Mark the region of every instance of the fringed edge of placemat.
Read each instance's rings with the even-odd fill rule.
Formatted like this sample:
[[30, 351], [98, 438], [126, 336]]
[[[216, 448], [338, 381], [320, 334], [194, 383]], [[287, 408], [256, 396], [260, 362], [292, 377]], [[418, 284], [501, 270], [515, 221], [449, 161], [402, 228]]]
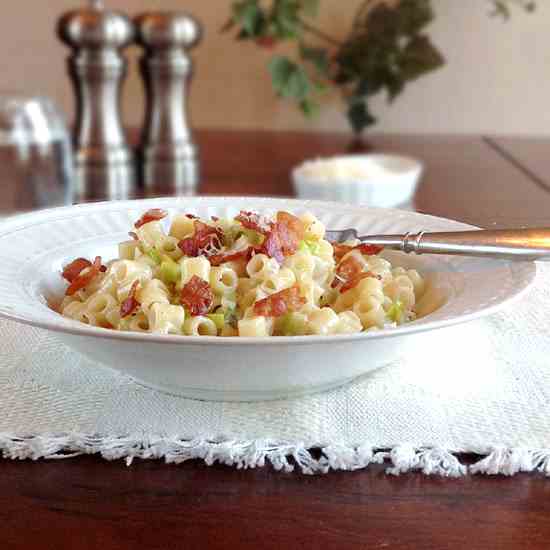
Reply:
[[[144, 459], [163, 459], [167, 463], [177, 464], [196, 459], [203, 460], [208, 466], [217, 463], [244, 469], [262, 467], [270, 463], [275, 470], [289, 472], [297, 469], [304, 474], [322, 474], [332, 470], [349, 471], [367, 468], [371, 464], [387, 464], [386, 474], [397, 475], [412, 472], [449, 477], [460, 477], [470, 474], [503, 475], [511, 476], [521, 472], [540, 472], [550, 477], [550, 449], [509, 448], [501, 446], [488, 447], [484, 449], [450, 449], [402, 444], [389, 449], [380, 449], [368, 444], [358, 446], [342, 445], [310, 445], [277, 441], [267, 439], [249, 440], [196, 438], [127, 436], [121, 437], [105, 437], [76, 434], [17, 435], [0, 432], [0, 452], [3, 458], [18, 460], [61, 459], [97, 454], [107, 460], [124, 459], [129, 467], [135, 458]], [[475, 454], [481, 457], [471, 465], [463, 464], [459, 459], [461, 454]]]

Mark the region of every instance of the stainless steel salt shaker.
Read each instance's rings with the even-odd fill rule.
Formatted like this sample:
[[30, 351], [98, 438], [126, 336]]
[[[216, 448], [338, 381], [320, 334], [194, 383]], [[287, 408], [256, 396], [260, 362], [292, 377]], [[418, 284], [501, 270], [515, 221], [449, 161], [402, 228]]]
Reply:
[[150, 12], [139, 15], [135, 20], [139, 43], [146, 49], [140, 65], [147, 96], [147, 107], [140, 147], [141, 179], [145, 187], [157, 194], [168, 193], [191, 194], [196, 191], [199, 181], [199, 169], [198, 150], [193, 140], [188, 121], [187, 101], [192, 70], [192, 62], [188, 51], [199, 42], [201, 35], [201, 28], [198, 22], [187, 14], [175, 12]]
[[69, 73], [73, 82], [76, 98], [75, 158], [80, 198], [124, 198], [135, 184], [135, 167], [133, 151], [128, 144], [121, 120], [120, 98], [123, 81], [126, 75], [127, 63], [121, 51], [135, 39], [135, 28], [132, 21], [123, 14], [104, 9], [102, 3], [96, 1], [89, 7], [68, 12], [61, 17], [58, 24], [58, 33], [61, 39], [74, 50], [68, 61]]

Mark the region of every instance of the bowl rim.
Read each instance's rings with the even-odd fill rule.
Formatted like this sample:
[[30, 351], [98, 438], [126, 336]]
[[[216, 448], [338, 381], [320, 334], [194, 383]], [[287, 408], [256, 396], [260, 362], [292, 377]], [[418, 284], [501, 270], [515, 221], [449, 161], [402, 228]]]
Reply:
[[[0, 318], [48, 330], [72, 335], [102, 339], [198, 346], [211, 345], [251, 346], [286, 345], [296, 345], [301, 346], [315, 344], [327, 345], [348, 342], [387, 339], [444, 328], [464, 323], [490, 315], [519, 299], [530, 289], [536, 277], [537, 267], [535, 262], [518, 262], [529, 268], [520, 287], [514, 289], [512, 293], [501, 300], [476, 311], [441, 320], [429, 321], [418, 324], [412, 322], [393, 328], [376, 331], [347, 334], [292, 336], [246, 337], [162, 335], [143, 332], [127, 332], [86, 325], [77, 321], [63, 318], [66, 324], [61, 324], [53, 317], [47, 320], [31, 320], [14, 312], [0, 309]], [[229, 195], [204, 195], [193, 197], [183, 196], [94, 202], [39, 210], [10, 216], [0, 222], [0, 238], [5, 235], [7, 229], [24, 230], [43, 218], [63, 219], [74, 217], [77, 213], [111, 208], [115, 211], [151, 206], [168, 201], [174, 202], [174, 208], [179, 201], [183, 206], [185, 201], [191, 200], [205, 203], [211, 200], [259, 202], [282, 201], [296, 207], [309, 206], [320, 209], [334, 208], [356, 210], [364, 208], [389, 214], [411, 214], [434, 220], [459, 224], [464, 228], [479, 229], [481, 228], [455, 220], [418, 212], [410, 212], [395, 208], [372, 207], [363, 205], [348, 205], [340, 202], [277, 197]], [[61, 317], [60, 313], [50, 310], [57, 317]], [[59, 218], [56, 214], [72, 214]], [[37, 301], [36, 306], [45, 304]]]

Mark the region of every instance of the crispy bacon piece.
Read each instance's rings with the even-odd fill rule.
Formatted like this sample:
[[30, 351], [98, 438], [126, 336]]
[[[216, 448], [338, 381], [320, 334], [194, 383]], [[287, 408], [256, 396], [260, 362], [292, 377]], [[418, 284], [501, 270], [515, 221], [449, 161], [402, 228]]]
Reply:
[[279, 317], [293, 311], [300, 309], [307, 301], [300, 294], [300, 290], [298, 285], [294, 285], [294, 286], [273, 294], [259, 301], [254, 304], [254, 313], [259, 316], [270, 317]]
[[362, 273], [362, 264], [355, 258], [352, 256], [341, 261], [338, 265], [336, 269], [336, 274], [331, 286], [334, 288], [341, 283], [345, 284], [358, 276]]
[[101, 261], [101, 257], [97, 256], [94, 261], [88, 268], [87, 273], [80, 273], [70, 284], [66, 291], [66, 295], [71, 296], [79, 290], [86, 287], [100, 272], [102, 267]]
[[368, 278], [375, 278], [381, 281], [382, 277], [371, 272], [363, 272], [356, 276], [351, 279], [347, 280], [340, 289], [340, 293], [343, 293], [354, 288], [358, 285], [361, 280]]
[[340, 262], [343, 257], [344, 256], [349, 252], [353, 250], [353, 246], [332, 242], [334, 243], [331, 243], [333, 247], [333, 254], [336, 261], [336, 262]]
[[383, 247], [378, 245], [366, 244], [361, 244], [357, 246], [354, 248], [358, 250], [363, 254], [366, 255], [375, 255], [379, 253], [383, 250]]
[[198, 251], [196, 243], [193, 237], [189, 237], [179, 241], [178, 246], [185, 256], [194, 257], [198, 255]]
[[347, 253], [353, 250], [359, 250], [362, 254], [367, 255], [375, 255], [382, 251], [383, 247], [377, 245], [361, 244], [356, 246], [352, 246], [339, 243], [331, 243], [333, 247], [334, 251], [334, 255], [337, 262], [341, 260]]
[[211, 226], [204, 223], [199, 220], [195, 220], [194, 224], [195, 226], [195, 230], [194, 237], [197, 241], [200, 248], [204, 248], [210, 242], [214, 239], [220, 240], [223, 236], [222, 229]]
[[285, 257], [294, 254], [298, 248], [299, 242], [303, 239], [305, 231], [302, 223], [300, 219], [286, 212], [277, 212], [277, 222], [272, 226], [271, 231], [267, 234], [261, 250], [270, 257], [275, 258], [279, 263], [283, 262]]
[[255, 250], [254, 247], [251, 246], [237, 252], [233, 252], [222, 254], [216, 254], [208, 257], [209, 262], [212, 266], [216, 267], [224, 263], [232, 261], [237, 261], [242, 259], [249, 260], [252, 256]]
[[235, 220], [240, 222], [242, 226], [248, 229], [256, 231], [266, 236], [271, 230], [274, 224], [270, 220], [265, 217], [253, 212], [241, 211], [238, 216], [235, 217]]
[[281, 264], [284, 260], [284, 255], [282, 251], [282, 246], [280, 240], [279, 233], [278, 229], [274, 228], [267, 236], [259, 250], [259, 252], [264, 253], [268, 256], [275, 259]]
[[197, 216], [193, 214], [187, 213], [184, 215], [188, 218], [192, 219], [196, 220], [194, 219], [199, 219], [198, 216]]
[[137, 291], [139, 285], [139, 281], [137, 280], [133, 283], [127, 298], [122, 302], [120, 309], [120, 314], [122, 318], [126, 317], [132, 314], [139, 308], [141, 304], [137, 301], [136, 297]]
[[72, 262], [65, 266], [61, 276], [71, 284], [80, 274], [84, 269], [91, 266], [92, 264], [90, 261], [84, 258], [77, 258]]
[[178, 247], [182, 250], [183, 254], [190, 257], [196, 257], [200, 255], [215, 255], [221, 248], [221, 240], [223, 236], [222, 229], [210, 226], [197, 219], [194, 222], [195, 231], [192, 236], [182, 240], [178, 243]]
[[147, 223], [160, 220], [166, 217], [169, 214], [165, 210], [159, 209], [150, 209], [141, 216], [141, 217], [134, 225], [135, 228], [138, 228]]
[[196, 243], [193, 237], [189, 237], [178, 242], [178, 246], [185, 256], [194, 257], [198, 255], [198, 251]]
[[277, 224], [284, 225], [295, 238], [300, 241], [304, 239], [305, 229], [303, 224], [301, 220], [295, 216], [287, 212], [281, 211], [277, 213]]
[[180, 300], [182, 305], [188, 308], [189, 312], [194, 316], [203, 315], [209, 312], [212, 306], [214, 300], [214, 296], [209, 284], [201, 278], [196, 275], [193, 275], [189, 282], [182, 288]]

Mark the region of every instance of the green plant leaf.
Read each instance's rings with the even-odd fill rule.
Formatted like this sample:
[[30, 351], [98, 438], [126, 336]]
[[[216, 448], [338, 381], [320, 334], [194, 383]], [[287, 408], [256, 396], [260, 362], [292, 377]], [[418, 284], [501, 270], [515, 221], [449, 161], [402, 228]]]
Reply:
[[330, 65], [329, 60], [328, 52], [325, 48], [311, 47], [301, 44], [300, 47], [300, 55], [303, 60], [310, 62], [314, 66], [318, 73], [324, 76], [328, 75]]
[[304, 69], [284, 56], [276, 56], [270, 62], [268, 67], [272, 80], [272, 84], [276, 92], [280, 97], [293, 98], [300, 101], [305, 100], [313, 87], [308, 76]]
[[505, 20], [509, 19], [510, 13], [508, 5], [503, 1], [497, 0], [493, 0], [494, 8], [490, 15], [495, 16], [501, 17]]
[[430, 0], [400, 0], [395, 9], [395, 13], [396, 23], [399, 28], [400, 33], [407, 35], [412, 35], [418, 33], [434, 19], [434, 14]]
[[294, 64], [287, 58], [283, 56], [274, 56], [269, 63], [268, 68], [271, 75], [273, 87], [278, 95], [283, 95], [283, 92], [286, 88], [289, 78], [292, 73]]
[[363, 100], [359, 100], [356, 98], [352, 98], [347, 113], [348, 118], [353, 130], [356, 134], [360, 134], [364, 129], [376, 123], [376, 119], [371, 114], [368, 108], [367, 102]]
[[433, 45], [430, 39], [427, 35], [417, 35], [410, 40], [403, 50], [399, 62], [398, 61], [403, 80], [412, 80], [421, 76], [442, 66], [445, 62], [444, 58], [437, 48]]
[[283, 97], [295, 98], [300, 101], [305, 99], [311, 91], [312, 86], [307, 73], [299, 66], [296, 65], [289, 78], [285, 92], [283, 93]]
[[311, 119], [318, 115], [320, 109], [320, 105], [316, 101], [306, 98], [299, 102], [299, 106], [301, 110], [306, 117]]
[[387, 90], [388, 94], [388, 99], [390, 103], [394, 101], [396, 97], [402, 93], [405, 87], [406, 83], [405, 77], [400, 73], [394, 73], [388, 76], [387, 74], [385, 86]]
[[360, 80], [358, 84], [355, 92], [355, 96], [360, 97], [364, 97], [368, 95], [369, 95], [370, 89], [370, 85], [368, 79], [365, 78]]
[[490, 15], [496, 17], [500, 17], [504, 20], [508, 20], [511, 16], [511, 8], [509, 4], [513, 3], [524, 9], [526, 12], [531, 13], [536, 10], [536, 2], [533, 0], [489, 0], [493, 5], [493, 9], [490, 13]]
[[302, 33], [302, 25], [299, 17], [300, 5], [297, 0], [275, 0], [270, 15], [270, 23], [276, 36], [282, 39], [291, 39], [300, 37]]
[[233, 7], [233, 18], [235, 22], [241, 26], [241, 32], [238, 38], [256, 37], [261, 35], [265, 22], [265, 15], [257, 0], [242, 0], [242, 1], [235, 3]]

